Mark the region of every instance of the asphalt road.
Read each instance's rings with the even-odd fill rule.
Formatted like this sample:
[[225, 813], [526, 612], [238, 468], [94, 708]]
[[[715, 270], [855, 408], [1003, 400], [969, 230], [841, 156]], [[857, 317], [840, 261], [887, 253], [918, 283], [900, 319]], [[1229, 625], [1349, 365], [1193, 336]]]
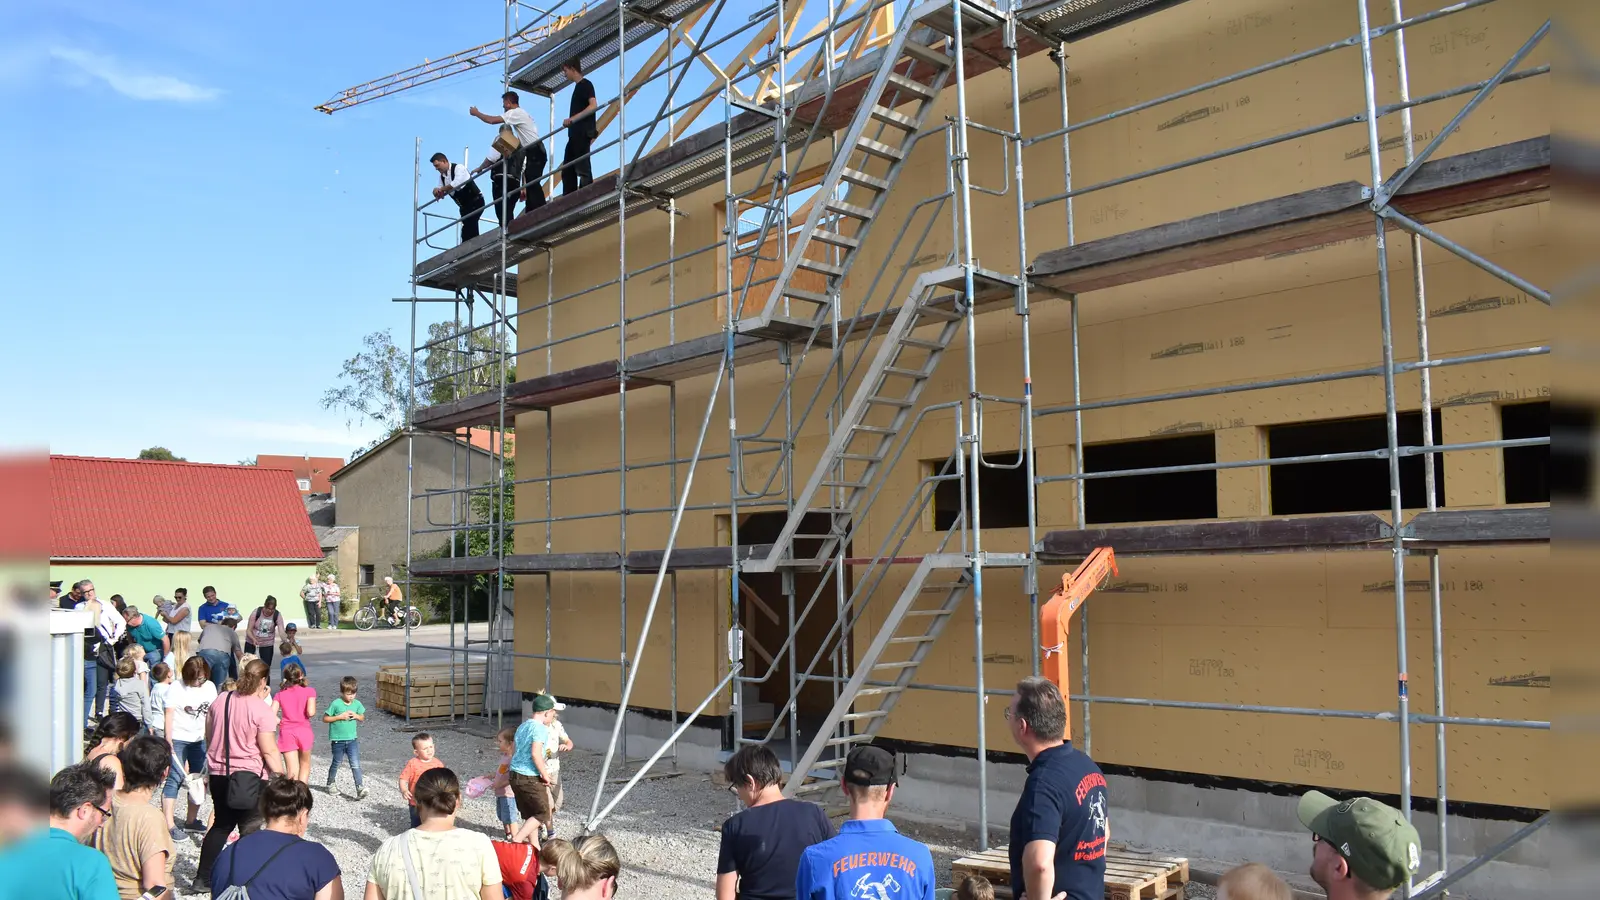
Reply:
[[[345, 629], [334, 631], [301, 629], [300, 640], [308, 670], [324, 672], [330, 668], [351, 670], [352, 674], [369, 678], [378, 665], [405, 663], [405, 633], [403, 629], [384, 628], [380, 625], [367, 632]], [[413, 644], [444, 646], [450, 644], [450, 625], [427, 625], [411, 631]], [[412, 663], [446, 663], [451, 655], [445, 650], [420, 649], [413, 647]], [[473, 629], [476, 637], [487, 636], [486, 625], [476, 624]], [[459, 624], [456, 631], [456, 643], [463, 639]]]

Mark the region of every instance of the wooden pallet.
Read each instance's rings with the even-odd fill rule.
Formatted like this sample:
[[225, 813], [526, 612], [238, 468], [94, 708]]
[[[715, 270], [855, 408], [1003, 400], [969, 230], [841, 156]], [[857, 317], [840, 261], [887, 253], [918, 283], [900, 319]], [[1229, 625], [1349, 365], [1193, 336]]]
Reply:
[[380, 666], [375, 678], [379, 708], [397, 715], [408, 715], [413, 719], [482, 713], [485, 682], [485, 666], [481, 663], [455, 666], [453, 685], [450, 664], [412, 665], [409, 695], [406, 683], [406, 667], [402, 664]]
[[[1190, 879], [1188, 859], [1131, 850], [1123, 846], [1113, 844], [1106, 857], [1105, 900], [1183, 900], [1185, 886]], [[951, 880], [953, 885], [968, 875], [976, 875], [988, 879], [994, 886], [997, 897], [1012, 898], [1008, 847], [999, 847], [957, 859], [951, 863]]]

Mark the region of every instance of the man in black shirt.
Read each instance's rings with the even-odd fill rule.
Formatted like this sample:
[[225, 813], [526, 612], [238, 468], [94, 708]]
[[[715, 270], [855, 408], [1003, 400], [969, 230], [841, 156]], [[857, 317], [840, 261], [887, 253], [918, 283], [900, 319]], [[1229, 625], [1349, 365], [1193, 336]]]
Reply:
[[569, 115], [562, 123], [568, 129], [562, 169], [563, 194], [569, 194], [592, 182], [590, 146], [597, 133], [595, 114], [598, 105], [594, 85], [583, 75], [580, 59], [574, 58], [562, 66], [563, 73], [574, 86], [570, 102]]
[[739, 749], [723, 766], [732, 790], [746, 808], [728, 819], [722, 827], [717, 869], [716, 898], [722, 900], [794, 900], [796, 889], [796, 875], [802, 853], [811, 846], [833, 837], [834, 830], [824, 811], [814, 803], [784, 798], [781, 791], [782, 771], [776, 755], [764, 745], [748, 745]]
[[461, 230], [461, 240], [465, 242], [479, 235], [479, 223], [485, 204], [481, 191], [471, 179], [472, 173], [463, 165], [451, 163], [444, 153], [435, 153], [430, 159], [431, 164], [440, 175], [440, 185], [432, 190], [434, 199], [439, 199], [448, 194], [454, 199], [460, 212]]
[[1028, 758], [1027, 778], [1010, 823], [1010, 868], [1012, 889], [1027, 900], [1052, 900], [1063, 895], [1070, 900], [1100, 900], [1104, 897], [1105, 857], [1109, 833], [1106, 781], [1095, 762], [1064, 739], [1068, 714], [1062, 692], [1050, 680], [1035, 676], [1020, 681], [1005, 714], [1014, 739]]

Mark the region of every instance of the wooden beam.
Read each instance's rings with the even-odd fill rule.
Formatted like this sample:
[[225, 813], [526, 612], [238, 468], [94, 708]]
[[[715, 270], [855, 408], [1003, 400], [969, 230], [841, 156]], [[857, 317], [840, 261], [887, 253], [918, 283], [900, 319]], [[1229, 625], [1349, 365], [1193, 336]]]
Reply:
[[1403, 530], [1407, 546], [1434, 547], [1489, 544], [1528, 543], [1548, 543], [1551, 539], [1551, 512], [1548, 506], [1492, 509], [1448, 509], [1417, 513], [1407, 524]]
[[[1042, 284], [1072, 293], [1081, 293], [1238, 261], [1303, 250], [1372, 232], [1373, 222], [1363, 184], [1344, 182], [1042, 253], [1029, 270]], [[1421, 222], [1439, 221], [1543, 201], [1550, 195], [1550, 138], [1540, 137], [1427, 162], [1393, 201], [1395, 207]]]
[[1391, 539], [1387, 521], [1370, 512], [1270, 519], [1187, 522], [1157, 525], [1136, 525], [1047, 532], [1040, 544], [1039, 558], [1054, 561], [1085, 559], [1096, 547], [1111, 546], [1119, 557], [1143, 555], [1198, 555], [1215, 553], [1357, 548]]

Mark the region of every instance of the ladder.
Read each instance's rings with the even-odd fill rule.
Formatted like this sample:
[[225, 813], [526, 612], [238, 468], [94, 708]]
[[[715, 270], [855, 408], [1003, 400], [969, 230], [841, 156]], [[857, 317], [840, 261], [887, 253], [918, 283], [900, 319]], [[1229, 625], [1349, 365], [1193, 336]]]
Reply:
[[[798, 232], [763, 308], [740, 319], [739, 332], [779, 340], [809, 339], [824, 323], [847, 275], [915, 143], [917, 134], [955, 65], [947, 38], [954, 30], [951, 21], [951, 0], [929, 0], [909, 11], [892, 38], [850, 124], [839, 142], [840, 148], [819, 188], [804, 225]], [[999, 26], [1003, 20], [994, 9], [968, 0], [954, 0], [963, 4], [965, 33]], [[818, 293], [793, 286], [795, 272], [803, 270], [824, 276], [827, 290]], [[831, 261], [812, 257], [813, 243], [826, 245], [835, 253]], [[877, 124], [876, 137], [868, 137], [867, 130]], [[849, 234], [839, 225], [855, 222]], [[899, 111], [910, 103], [910, 112]]]
[[[964, 598], [971, 583], [968, 556], [958, 553], [935, 553], [924, 556], [888, 614], [814, 738], [792, 770], [784, 793], [792, 797], [812, 778], [828, 786], [838, 781], [838, 770], [853, 747], [873, 740], [899, 699], [915, 678], [916, 671]], [[842, 724], [854, 733], [837, 735]], [[821, 757], [831, 749], [835, 755], [825, 760]], [[893, 682], [887, 685], [871, 685], [867, 682]], [[857, 708], [857, 701], [866, 701], [863, 708]]]
[[[746, 560], [740, 568], [752, 572], [772, 572], [783, 566], [810, 568], [824, 563], [838, 548], [846, 536], [853, 516], [862, 511], [876, 489], [875, 484], [895, 442], [913, 416], [918, 400], [952, 340], [961, 329], [966, 313], [964, 293], [941, 293], [941, 289], [964, 291], [965, 271], [961, 266], [946, 266], [920, 274], [879, 345], [835, 431], [802, 490], [796, 495], [790, 516], [766, 555]], [[828, 513], [831, 525], [827, 533], [798, 533], [806, 514]], [[974, 272], [975, 284], [1015, 288], [1015, 278], [980, 270]], [[790, 554], [796, 538], [822, 541], [815, 557], [795, 560]], [[831, 506], [811, 507], [819, 493], [838, 488]]]

